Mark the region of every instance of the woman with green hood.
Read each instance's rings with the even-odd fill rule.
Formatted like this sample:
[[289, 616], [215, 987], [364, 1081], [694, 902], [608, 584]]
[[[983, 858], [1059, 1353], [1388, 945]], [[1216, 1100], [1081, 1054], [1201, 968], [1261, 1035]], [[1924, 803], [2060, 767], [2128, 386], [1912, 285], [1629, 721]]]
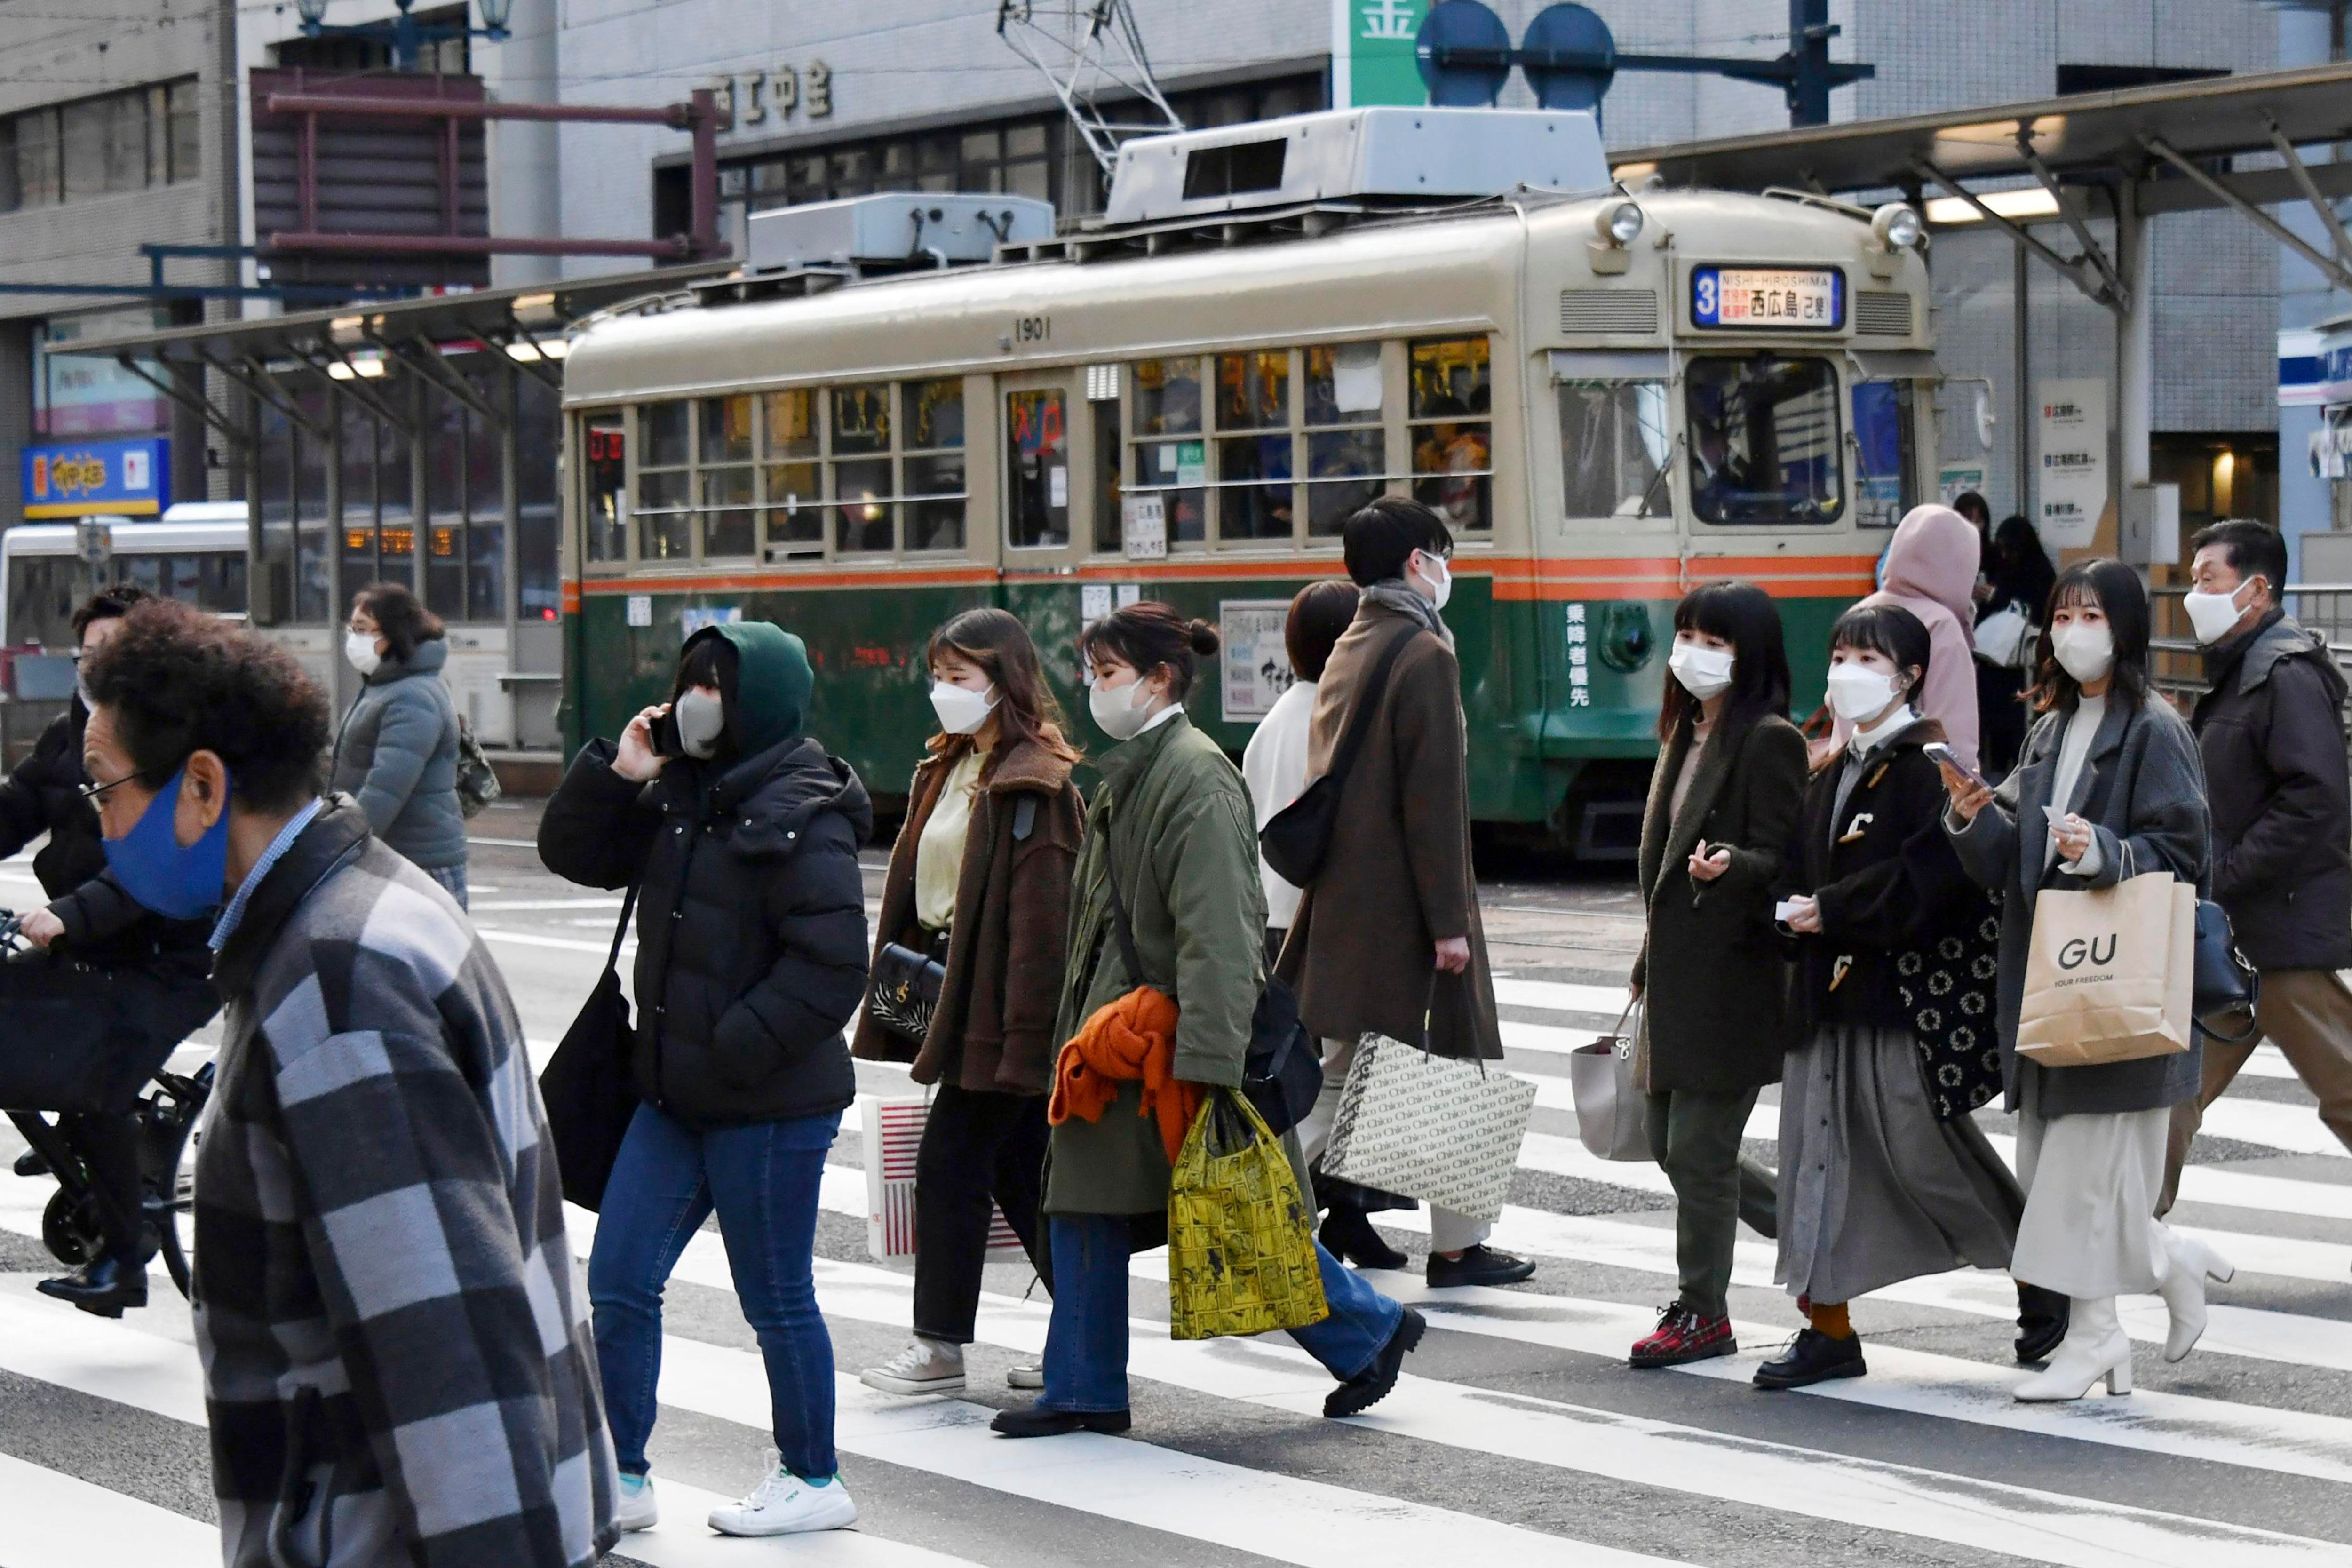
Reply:
[[833, 1353], [813, 1290], [814, 1240], [824, 1162], [856, 1087], [843, 1030], [863, 995], [867, 947], [857, 850], [873, 826], [869, 797], [853, 770], [801, 731], [814, 683], [803, 641], [765, 622], [709, 626], [685, 644], [670, 701], [639, 711], [615, 742], [595, 740], [575, 760], [543, 816], [538, 846], [548, 868], [579, 884], [636, 890], [635, 1036], [630, 1066], [639, 1103], [607, 1184], [588, 1274], [595, 1340], [622, 1484], [615, 1522], [640, 1531], [658, 1518], [644, 1450], [656, 1416], [663, 1288], [686, 1244], [716, 1209], [736, 1289], [766, 1362], [776, 1447], [761, 1484], [741, 1502], [712, 1510], [709, 1526], [730, 1535], [772, 1535], [849, 1525], [856, 1511], [836, 1473]]

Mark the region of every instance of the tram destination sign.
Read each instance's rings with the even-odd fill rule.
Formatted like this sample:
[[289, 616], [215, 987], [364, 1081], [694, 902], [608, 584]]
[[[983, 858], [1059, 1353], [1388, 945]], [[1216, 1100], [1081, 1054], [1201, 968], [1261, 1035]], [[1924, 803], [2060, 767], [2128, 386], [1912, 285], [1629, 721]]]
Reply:
[[1845, 325], [1845, 294], [1843, 274], [1837, 268], [1760, 268], [1706, 265], [1694, 268], [1691, 274], [1690, 321], [1695, 329], [1724, 331], [1837, 331]]

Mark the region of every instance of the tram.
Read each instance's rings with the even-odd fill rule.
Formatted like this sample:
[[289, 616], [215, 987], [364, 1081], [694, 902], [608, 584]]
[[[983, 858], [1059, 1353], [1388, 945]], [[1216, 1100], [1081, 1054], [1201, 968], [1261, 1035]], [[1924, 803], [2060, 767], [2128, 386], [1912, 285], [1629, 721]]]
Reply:
[[[680, 638], [715, 619], [768, 618], [803, 636], [820, 672], [809, 726], [886, 800], [903, 789], [931, 726], [922, 656], [928, 632], [961, 608], [1000, 604], [1032, 626], [1066, 708], [1082, 710], [1074, 639], [1085, 621], [1146, 595], [1221, 626], [1223, 667], [1191, 699], [1193, 719], [1235, 753], [1290, 678], [1280, 634], [1285, 604], [1307, 581], [1342, 574], [1340, 526], [1378, 493], [1413, 494], [1444, 514], [1458, 542], [1448, 619], [1459, 641], [1474, 818], [1532, 830], [1587, 856], [1625, 855], [1636, 840], [1675, 601], [1691, 584], [1730, 576], [1758, 582], [1780, 600], [1803, 708], [1820, 694], [1828, 623], [1869, 586], [1888, 531], [1935, 473], [1931, 315], [1918, 219], [1906, 208], [1859, 209], [1809, 194], [1680, 192], [1612, 180], [1588, 116], [1527, 110], [1341, 110], [1128, 144], [1104, 221], [1050, 239], [997, 243], [986, 263], [887, 272], [800, 263], [605, 315], [577, 329], [566, 361], [568, 740], [616, 732], [639, 705], [664, 698]], [[1476, 164], [1486, 199], [1414, 200], [1414, 172]]]

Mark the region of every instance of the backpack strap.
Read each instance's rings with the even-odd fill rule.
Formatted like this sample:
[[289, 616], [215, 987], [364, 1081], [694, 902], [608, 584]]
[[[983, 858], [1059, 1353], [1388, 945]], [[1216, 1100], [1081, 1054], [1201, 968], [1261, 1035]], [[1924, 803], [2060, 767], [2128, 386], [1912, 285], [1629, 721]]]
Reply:
[[1372, 717], [1381, 703], [1393, 667], [1406, 647], [1422, 633], [1423, 627], [1409, 624], [1396, 633], [1383, 649], [1366, 683], [1352, 703], [1345, 729], [1325, 774], [1335, 791], [1342, 787], [1370, 728]]

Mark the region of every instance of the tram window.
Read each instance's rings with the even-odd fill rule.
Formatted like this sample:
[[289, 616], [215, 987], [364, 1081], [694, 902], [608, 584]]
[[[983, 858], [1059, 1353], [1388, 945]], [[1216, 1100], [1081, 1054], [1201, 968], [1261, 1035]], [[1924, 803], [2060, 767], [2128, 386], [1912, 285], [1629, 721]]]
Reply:
[[957, 377], [904, 384], [905, 414], [901, 483], [908, 551], [961, 551], [964, 544], [966, 490], [962, 383]]
[[1671, 516], [1670, 489], [1664, 479], [1669, 444], [1666, 386], [1661, 382], [1562, 381], [1558, 389], [1565, 517], [1579, 519]]
[[830, 391], [830, 489], [836, 505], [835, 550], [843, 553], [886, 553], [896, 548], [896, 508], [889, 457], [892, 438], [892, 388], [889, 383], [875, 383], [836, 387]]
[[1120, 404], [1116, 396], [1088, 403], [1093, 423], [1096, 471], [1094, 528], [1094, 548], [1097, 552], [1117, 553], [1123, 550], [1122, 511]]
[[1188, 357], [1136, 362], [1129, 368], [1133, 404], [1132, 449], [1128, 466], [1133, 489], [1162, 493], [1168, 542], [1172, 545], [1203, 543], [1206, 538], [1206, 462], [1202, 429], [1201, 361]]
[[1014, 548], [1060, 547], [1069, 540], [1069, 489], [1068, 447], [1065, 394], [1058, 389], [1014, 390], [1006, 394], [1006, 541]]
[[1863, 526], [1894, 528], [1916, 500], [1914, 434], [1914, 384], [1906, 380], [1858, 383], [1851, 389], [1856, 463], [1856, 522]]
[[762, 398], [762, 435], [766, 509], [763, 519], [770, 560], [821, 558], [824, 552], [824, 528], [822, 514], [816, 391], [802, 387], [769, 393]]
[[699, 405], [698, 487], [703, 557], [751, 557], [756, 555], [755, 469], [753, 466], [754, 400], [750, 395], [702, 399]]
[[1692, 509], [1702, 521], [1717, 524], [1826, 523], [1843, 514], [1837, 382], [1834, 367], [1825, 358], [1761, 353], [1748, 357], [1703, 356], [1690, 360], [1685, 375]]
[[72, 557], [20, 555], [9, 558], [6, 589], [6, 622], [9, 645], [20, 647], [36, 645], [53, 649], [69, 648], [74, 643], [69, 621], [77, 601], [76, 593], [83, 567]]
[[1409, 345], [1408, 438], [1412, 447], [1413, 495], [1438, 510], [1454, 531], [1485, 531], [1492, 526], [1492, 452], [1490, 344], [1483, 336], [1415, 342]]
[[1306, 427], [1308, 533], [1314, 537], [1339, 537], [1348, 518], [1383, 491], [1386, 467], [1381, 351], [1378, 342], [1319, 346], [1305, 350], [1303, 420]]
[[620, 563], [625, 560], [627, 504], [625, 476], [626, 435], [624, 414], [615, 413], [589, 416], [580, 426], [584, 451], [583, 510], [587, 561], [593, 563]]
[[682, 467], [689, 462], [688, 405], [683, 401], [648, 404], [640, 410], [641, 467], [649, 468]]
[[[1218, 355], [1216, 406], [1219, 537], [1225, 540], [1290, 539], [1294, 531], [1288, 351], [1276, 350]], [[1250, 431], [1257, 434], [1228, 436], [1227, 431]]]
[[688, 405], [683, 401], [643, 405], [638, 413], [640, 452], [635, 511], [638, 525], [637, 555], [641, 561], [684, 561], [692, 557], [691, 492]]

